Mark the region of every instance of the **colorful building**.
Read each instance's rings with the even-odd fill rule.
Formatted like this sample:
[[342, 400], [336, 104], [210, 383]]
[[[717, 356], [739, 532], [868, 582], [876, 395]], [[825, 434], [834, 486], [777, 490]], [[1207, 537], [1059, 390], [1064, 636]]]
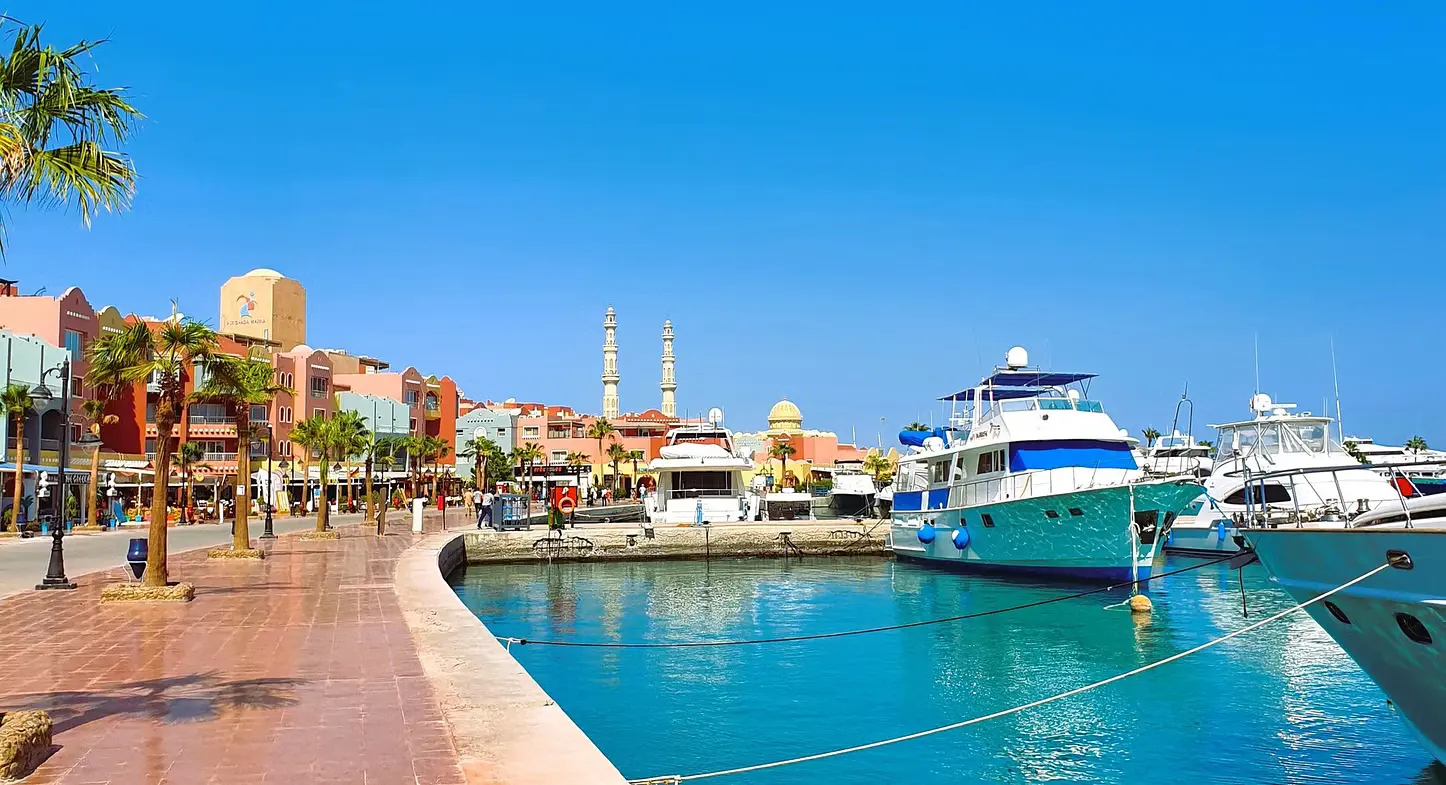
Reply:
[[[773, 406], [768, 416], [768, 429], [754, 433], [740, 433], [735, 435], [735, 443], [752, 448], [756, 474], [778, 478], [774, 481], [793, 485], [809, 480], [816, 467], [832, 468], [840, 463], [861, 463], [869, 451], [850, 444], [840, 444], [837, 435], [831, 432], [804, 429], [801, 409], [789, 400], [783, 398]], [[772, 456], [774, 445], [786, 443], [793, 447], [793, 454], [786, 459], [788, 474], [784, 474], [784, 460]]]
[[220, 289], [219, 332], [247, 336], [275, 342], [285, 351], [306, 343], [306, 291], [299, 282], [269, 268], [260, 268], [227, 280]]

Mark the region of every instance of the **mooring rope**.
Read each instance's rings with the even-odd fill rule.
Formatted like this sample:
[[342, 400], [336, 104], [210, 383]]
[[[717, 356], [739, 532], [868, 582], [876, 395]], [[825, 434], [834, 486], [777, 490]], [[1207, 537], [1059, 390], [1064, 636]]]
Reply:
[[672, 775], [628, 781], [635, 785], [677, 783], [739, 774], [780, 767], [849, 754], [912, 740], [985, 722], [1018, 713], [1081, 694], [1152, 670], [1208, 649], [1284, 618], [1350, 587], [1362, 582], [1392, 566], [1389, 561], [1357, 577], [1306, 601], [1249, 625], [1192, 648], [1123, 673], [1074, 689], [1018, 706], [963, 721], [905, 735], [846, 748], [762, 764], [690, 775]]
[[589, 648], [639, 649], [690, 648], [751, 645], [794, 642], [844, 637], [913, 628], [960, 621], [1002, 614], [1080, 598], [1146, 583], [1228, 561], [1239, 554], [1231, 554], [1217, 559], [1204, 561], [1187, 567], [1139, 579], [1071, 594], [1035, 601], [1028, 603], [949, 617], [862, 629], [770, 638], [735, 640], [716, 640], [673, 642], [622, 642], [600, 641], [541, 640], [507, 636], [495, 636], [510, 648], [510, 644]]

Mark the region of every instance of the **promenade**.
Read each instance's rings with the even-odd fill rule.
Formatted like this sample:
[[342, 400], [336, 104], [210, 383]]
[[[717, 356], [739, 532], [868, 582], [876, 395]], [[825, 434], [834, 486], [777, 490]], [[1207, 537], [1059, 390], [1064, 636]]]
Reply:
[[[66, 538], [67, 562], [81, 586], [74, 592], [19, 592], [0, 601], [0, 708], [44, 708], [54, 718], [56, 751], [25, 783], [100, 785], [295, 783], [454, 785], [465, 782], [452, 739], [392, 588], [397, 558], [414, 542], [405, 515], [389, 520], [390, 535], [378, 538], [338, 515], [339, 541], [309, 541], [286, 535], [268, 544], [264, 562], [207, 561], [204, 550], [171, 555], [171, 578], [196, 584], [196, 600], [185, 604], [99, 604], [102, 585], [125, 579], [119, 569], [83, 575], [85, 565], [119, 564], [129, 532]], [[4, 591], [33, 585], [43, 573], [15, 575], [13, 562], [38, 541], [0, 544], [0, 561], [7, 573]], [[201, 526], [172, 530], [172, 547], [214, 545], [229, 541], [229, 527]], [[281, 531], [310, 528], [310, 519], [279, 519]], [[466, 515], [448, 513], [448, 523], [467, 528]], [[36, 557], [24, 558], [27, 572], [35, 571]], [[440, 528], [434, 513], [428, 530]]]

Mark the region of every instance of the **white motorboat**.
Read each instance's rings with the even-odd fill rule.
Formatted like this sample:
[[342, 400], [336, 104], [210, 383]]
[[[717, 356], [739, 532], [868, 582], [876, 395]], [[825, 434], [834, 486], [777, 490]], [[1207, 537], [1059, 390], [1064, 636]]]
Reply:
[[1209, 443], [1201, 444], [1188, 435], [1183, 435], [1176, 431], [1167, 436], [1162, 436], [1147, 448], [1140, 451], [1139, 456], [1140, 468], [1145, 472], [1162, 476], [1194, 475], [1202, 478], [1209, 475], [1213, 467], [1212, 447]]
[[[1330, 437], [1331, 417], [1293, 412], [1295, 405], [1274, 402], [1267, 394], [1257, 394], [1250, 399], [1253, 419], [1217, 425], [1214, 461], [1210, 475], [1204, 480], [1205, 492], [1176, 522], [1165, 545], [1167, 553], [1208, 556], [1238, 551], [1235, 535], [1247, 518], [1263, 525], [1297, 524], [1305, 526], [1337, 524], [1389, 504], [1399, 506], [1402, 496], [1386, 478], [1362, 465]], [[1268, 473], [1277, 475], [1269, 481], [1257, 480]]]
[[877, 492], [874, 479], [871, 475], [860, 472], [842, 471], [834, 474], [832, 487], [829, 492], [830, 504], [835, 514], [841, 517], [867, 517], [873, 515], [875, 497]]
[[759, 498], [750, 489], [742, 477], [753, 468], [752, 459], [736, 450], [730, 431], [722, 426], [721, 422], [686, 426], [669, 431], [657, 458], [648, 464], [648, 470], [657, 476], [656, 488], [644, 498], [646, 516], [653, 525], [669, 525], [732, 522], [754, 520], [759, 513]]

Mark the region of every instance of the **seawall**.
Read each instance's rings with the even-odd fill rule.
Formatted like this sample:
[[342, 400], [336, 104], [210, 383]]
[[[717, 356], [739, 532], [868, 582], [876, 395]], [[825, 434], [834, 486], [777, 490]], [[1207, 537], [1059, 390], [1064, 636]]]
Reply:
[[888, 556], [884, 538], [886, 527], [881, 521], [823, 520], [654, 528], [651, 536], [638, 524], [591, 525], [549, 533], [540, 527], [531, 530], [498, 532], [486, 530], [465, 534], [465, 561], [470, 564], [509, 563], [544, 561], [625, 561], [721, 558], [773, 558], [785, 556]]

